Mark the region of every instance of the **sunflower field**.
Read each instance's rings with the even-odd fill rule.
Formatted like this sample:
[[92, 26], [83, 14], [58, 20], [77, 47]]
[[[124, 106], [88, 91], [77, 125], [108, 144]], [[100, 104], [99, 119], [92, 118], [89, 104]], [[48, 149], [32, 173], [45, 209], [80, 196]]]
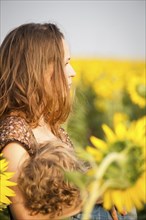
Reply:
[[[89, 176], [91, 175], [94, 180], [98, 177], [98, 181], [101, 178], [99, 173], [96, 174], [96, 168], [101, 169], [105, 169], [103, 165], [106, 160], [102, 161], [105, 159], [110, 160], [108, 155], [110, 154], [114, 161], [105, 168], [109, 171], [108, 174], [102, 175], [101, 182], [105, 181], [113, 184], [104, 194], [104, 204], [105, 208], [109, 209], [113, 202], [120, 212], [124, 204], [129, 211], [131, 209], [133, 204], [137, 209], [138, 215], [138, 220], [146, 219], [145, 194], [146, 175], [145, 171], [146, 153], [145, 149], [146, 145], [146, 88], [145, 63], [144, 61], [93, 59], [74, 59], [71, 63], [76, 72], [76, 76], [74, 80], [75, 89], [72, 91], [73, 105], [72, 113], [67, 124], [68, 133], [73, 141], [75, 146], [85, 148], [85, 151], [80, 151], [84, 158], [93, 162], [93, 170], [91, 170]], [[93, 198], [96, 193], [94, 188], [91, 198], [92, 201], [97, 198]], [[85, 210], [89, 209], [89, 199], [87, 204], [85, 204]], [[118, 188], [119, 186], [114, 184], [116, 182], [124, 188]], [[95, 184], [96, 192], [98, 191], [97, 186], [99, 184]], [[117, 166], [115, 166], [117, 158], [118, 158]], [[92, 159], [87, 157], [92, 155]], [[90, 184], [94, 185], [94, 181]], [[87, 188], [86, 182], [84, 186]], [[77, 178], [73, 176], [75, 180]], [[123, 198], [120, 200], [117, 198]], [[101, 190], [101, 185], [99, 189]]]
[[74, 141], [83, 146], [87, 144], [90, 136], [94, 135], [98, 137], [103, 138], [103, 133], [101, 128], [101, 124], [105, 123], [113, 128], [113, 117], [116, 112], [116, 121], [122, 120], [126, 120], [130, 122], [140, 118], [146, 114], [146, 86], [145, 65], [145, 61], [129, 61], [89, 59], [75, 59], [71, 62], [76, 72], [76, 77], [74, 78], [75, 90], [72, 95], [73, 97], [74, 105], [72, 113], [69, 121], [68, 128], [69, 132], [72, 131], [71, 135]]

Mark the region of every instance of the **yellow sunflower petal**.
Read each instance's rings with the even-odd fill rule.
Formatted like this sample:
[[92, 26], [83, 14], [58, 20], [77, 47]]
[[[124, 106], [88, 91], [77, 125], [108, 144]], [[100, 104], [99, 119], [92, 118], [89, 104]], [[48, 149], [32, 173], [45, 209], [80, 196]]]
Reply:
[[4, 187], [3, 188], [1, 194], [4, 194], [6, 196], [14, 196], [15, 194], [15, 192], [11, 189], [6, 186]]
[[7, 205], [11, 203], [11, 201], [9, 200], [10, 199], [5, 196], [6, 195], [0, 194], [0, 199], [1, 203], [7, 204]]
[[124, 206], [123, 202], [123, 198], [121, 190], [112, 190], [111, 194], [112, 200], [115, 205], [120, 213], [122, 213]]
[[146, 118], [142, 118], [142, 120], [138, 121], [140, 122], [136, 124], [136, 126], [135, 131], [137, 135], [136, 136], [136, 140], [141, 141], [139, 140], [143, 140], [143, 137], [146, 136]]
[[111, 190], [108, 190], [104, 193], [103, 198], [103, 205], [105, 209], [110, 210], [113, 205], [111, 197]]
[[105, 141], [104, 143], [104, 141], [93, 136], [91, 136], [90, 139], [93, 145], [98, 149], [103, 150], [101, 151], [107, 150], [107, 145]]
[[118, 124], [117, 124], [115, 128], [115, 132], [117, 136], [117, 138], [121, 139], [119, 140], [124, 140], [126, 138], [127, 134], [127, 130], [125, 126], [123, 125], [125, 124], [120, 123]]
[[105, 124], [103, 124], [102, 127], [107, 138], [109, 142], [113, 142], [117, 139], [116, 136], [112, 130]]
[[145, 185], [146, 187], [146, 182], [145, 175], [143, 175], [137, 182], [135, 187], [138, 189], [139, 189], [141, 190], [137, 190], [137, 195], [142, 202], [146, 203], [146, 190]]
[[92, 147], [88, 146], [87, 147], [86, 149], [88, 153], [92, 155], [95, 159], [97, 161], [101, 161], [102, 157], [102, 153], [96, 149]]
[[0, 160], [0, 168], [1, 172], [7, 171], [6, 170], [8, 167], [8, 163], [5, 159], [1, 159], [3, 160]]
[[17, 184], [17, 183], [7, 180], [2, 180], [1, 178], [0, 183], [0, 187], [9, 186], [16, 186]]
[[133, 203], [130, 197], [129, 190], [125, 190], [123, 193], [124, 201], [124, 206], [127, 212], [130, 212], [131, 211], [133, 207]]
[[4, 180], [12, 178], [14, 176], [14, 172], [5, 172], [1, 174], [0, 173], [1, 177], [1, 178], [6, 179]]
[[129, 191], [131, 200], [132, 200], [135, 207], [139, 209], [142, 209], [143, 205], [143, 204], [139, 198], [138, 197], [136, 193], [135, 195], [135, 189], [130, 189]]

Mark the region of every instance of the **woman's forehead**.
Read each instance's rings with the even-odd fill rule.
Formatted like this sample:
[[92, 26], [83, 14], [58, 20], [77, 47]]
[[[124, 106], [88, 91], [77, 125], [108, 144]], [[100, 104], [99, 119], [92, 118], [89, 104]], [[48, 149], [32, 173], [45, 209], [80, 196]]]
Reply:
[[68, 42], [67, 44], [66, 40], [63, 39], [63, 43], [64, 51], [65, 60], [70, 60], [70, 52]]

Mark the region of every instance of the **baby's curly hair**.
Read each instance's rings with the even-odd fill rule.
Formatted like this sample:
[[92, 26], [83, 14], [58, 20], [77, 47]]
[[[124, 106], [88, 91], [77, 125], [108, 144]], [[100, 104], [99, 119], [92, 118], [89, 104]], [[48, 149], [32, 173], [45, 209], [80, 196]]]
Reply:
[[54, 214], [59, 216], [62, 212], [63, 208], [68, 207], [74, 205], [78, 206], [81, 201], [79, 189], [69, 182], [64, 178], [64, 171], [72, 171], [77, 170], [83, 171], [81, 167], [82, 167], [81, 162], [77, 159], [73, 150], [67, 146], [62, 144], [62, 142], [47, 142], [46, 144], [42, 145], [34, 156], [29, 158], [23, 163], [18, 180], [19, 187], [23, 194], [25, 201], [25, 207], [30, 210], [30, 214], [33, 215], [40, 213], [41, 214], [49, 214], [53, 217]]

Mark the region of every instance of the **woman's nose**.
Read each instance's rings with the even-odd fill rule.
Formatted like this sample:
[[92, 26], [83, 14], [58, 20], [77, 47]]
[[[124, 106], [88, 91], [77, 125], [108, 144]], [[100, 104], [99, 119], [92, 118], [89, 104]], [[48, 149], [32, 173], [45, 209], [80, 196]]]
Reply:
[[76, 73], [72, 66], [70, 65], [69, 71], [68, 75], [70, 76], [68, 77], [73, 77], [77, 74]]

